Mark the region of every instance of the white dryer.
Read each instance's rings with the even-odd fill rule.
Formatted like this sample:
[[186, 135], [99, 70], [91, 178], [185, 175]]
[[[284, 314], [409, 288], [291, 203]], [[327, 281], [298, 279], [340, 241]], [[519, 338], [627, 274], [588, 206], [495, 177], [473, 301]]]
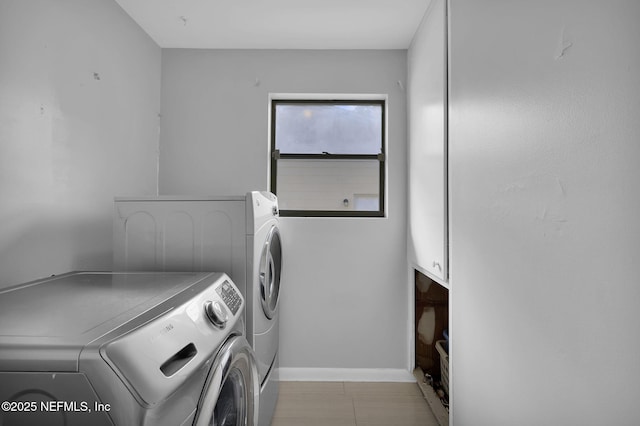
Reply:
[[146, 197], [117, 197], [115, 201], [114, 222], [114, 269], [124, 271], [144, 270], [167, 271], [221, 271], [229, 274], [247, 300], [246, 317], [247, 339], [255, 352], [261, 386], [260, 399], [260, 425], [269, 425], [274, 412], [278, 394], [279, 301], [282, 252], [278, 221], [279, 216], [277, 197], [272, 193], [254, 191], [242, 196], [196, 197], [174, 196]]
[[249, 279], [248, 288], [251, 287], [253, 294], [246, 299], [251, 299], [252, 309], [247, 310], [247, 324], [251, 324], [253, 339], [252, 346], [255, 351], [261, 385], [259, 425], [264, 426], [270, 425], [278, 398], [278, 374], [279, 362], [278, 358], [279, 336], [279, 302], [282, 265], [282, 249], [278, 223], [278, 208], [276, 196], [270, 193], [252, 192], [247, 195], [247, 275]]
[[243, 297], [226, 274], [75, 272], [0, 290], [0, 399], [3, 403], [0, 413], [0, 425], [54, 426], [113, 425], [119, 426], [256, 425], [259, 406], [259, 384], [253, 353], [243, 334]]

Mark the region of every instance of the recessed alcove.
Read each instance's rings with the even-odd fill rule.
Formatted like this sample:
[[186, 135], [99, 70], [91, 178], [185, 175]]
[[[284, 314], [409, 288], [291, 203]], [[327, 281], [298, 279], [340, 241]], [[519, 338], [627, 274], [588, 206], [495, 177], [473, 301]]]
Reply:
[[[448, 425], [448, 349], [449, 303], [449, 290], [445, 287], [416, 270], [414, 274], [415, 292], [415, 365], [414, 374], [422, 391], [441, 425]], [[441, 367], [444, 361], [445, 372]]]

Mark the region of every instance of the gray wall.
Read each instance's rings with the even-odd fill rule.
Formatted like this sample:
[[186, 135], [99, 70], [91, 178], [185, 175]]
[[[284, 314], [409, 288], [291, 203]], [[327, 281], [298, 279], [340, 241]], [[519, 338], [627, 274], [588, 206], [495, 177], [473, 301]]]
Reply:
[[113, 195], [156, 194], [161, 49], [111, 0], [2, 0], [0, 7], [0, 287], [75, 269], [109, 269], [111, 265]]
[[162, 63], [162, 111], [160, 157], [160, 193], [179, 195], [244, 194], [247, 190], [267, 190], [269, 93], [363, 93], [388, 94], [388, 217], [383, 219], [311, 219], [282, 218], [281, 227], [285, 254], [281, 308], [281, 362], [284, 377], [318, 377], [332, 369], [337, 378], [360, 374], [357, 369], [373, 369], [365, 372], [363, 378], [374, 377], [386, 368], [395, 377], [408, 368], [409, 327], [406, 258], [406, 98], [398, 82], [406, 80], [406, 51], [175, 50], [164, 49]]
[[452, 405], [455, 425], [640, 425], [640, 310], [640, 262], [640, 193], [638, 189], [640, 149], [640, 48], [640, 2], [616, 0], [605, 5], [598, 1], [479, 2], [475, 0], [451, 0], [450, 136], [449, 143], [450, 178]]

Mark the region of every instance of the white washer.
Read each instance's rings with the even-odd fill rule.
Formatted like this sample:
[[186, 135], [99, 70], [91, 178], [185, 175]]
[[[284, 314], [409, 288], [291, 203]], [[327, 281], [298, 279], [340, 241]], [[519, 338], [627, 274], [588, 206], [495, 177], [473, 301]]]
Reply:
[[243, 334], [244, 299], [226, 274], [74, 272], [13, 287], [0, 291], [0, 401], [6, 401], [0, 414], [0, 425], [101, 425], [183, 426], [190, 425], [257, 425], [259, 383], [253, 353]]
[[168, 271], [203, 271], [214, 270], [228, 273], [245, 297], [247, 305], [246, 312], [247, 339], [255, 352], [261, 386], [260, 426], [270, 425], [278, 395], [279, 296], [282, 255], [278, 225], [278, 201], [273, 193], [253, 191], [244, 196], [198, 197], [119, 197], [115, 199], [114, 224], [114, 269], [124, 271], [145, 270]]

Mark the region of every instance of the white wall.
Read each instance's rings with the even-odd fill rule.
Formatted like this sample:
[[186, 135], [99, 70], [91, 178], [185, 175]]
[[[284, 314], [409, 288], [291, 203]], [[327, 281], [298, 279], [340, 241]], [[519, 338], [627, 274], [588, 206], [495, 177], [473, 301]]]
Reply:
[[[269, 93], [357, 93], [388, 94], [388, 219], [310, 219], [282, 218], [281, 223], [284, 255], [283, 290], [281, 304], [281, 365], [289, 370], [296, 377], [309, 377], [318, 372], [312, 368], [335, 369], [408, 369], [406, 238], [406, 98], [402, 89], [406, 76], [406, 51], [173, 50], [167, 48], [163, 52], [160, 193], [181, 195], [242, 194], [249, 190], [267, 190]], [[351, 374], [351, 370], [339, 370], [334, 378]], [[363, 379], [378, 373], [367, 371]]]
[[0, 287], [75, 269], [109, 269], [111, 265], [111, 237], [113, 196], [156, 192], [159, 105], [160, 99], [160, 48], [111, 0], [71, 0], [62, 2], [45, 0], [2, 0], [0, 7]]
[[640, 1], [561, 1], [511, 2], [454, 0], [450, 2], [451, 35], [450, 132], [449, 136], [452, 318], [451, 335], [453, 392], [452, 411], [455, 425], [640, 425], [640, 284], [640, 221], [640, 168], [640, 48]]

